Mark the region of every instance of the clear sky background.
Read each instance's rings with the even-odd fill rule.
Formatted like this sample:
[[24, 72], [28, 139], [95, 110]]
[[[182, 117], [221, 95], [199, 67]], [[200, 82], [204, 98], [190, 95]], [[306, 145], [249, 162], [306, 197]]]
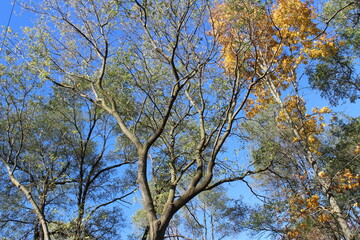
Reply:
[[[19, 31], [21, 26], [32, 26], [31, 18], [31, 14], [27, 13], [22, 13], [20, 7], [16, 3], [13, 9], [12, 4], [17, 2], [14, 0], [0, 0], [0, 26], [4, 28], [8, 25], [10, 16], [11, 16], [11, 20], [9, 26], [15, 31]], [[233, 183], [228, 186], [229, 188], [229, 196], [235, 198], [242, 196], [244, 201], [247, 203], [254, 203], [259, 202], [255, 196], [249, 190], [244, 183]], [[305, 92], [304, 97], [307, 101], [308, 110], [314, 107], [319, 107], [328, 106], [328, 102], [320, 97], [319, 92], [314, 91], [307, 87], [306, 80], [305, 78], [303, 82], [305, 88], [303, 92]], [[348, 104], [341, 105], [336, 108], [330, 107], [336, 112], [343, 112], [353, 116], [359, 116], [360, 110], [359, 104], [350, 104], [346, 103]], [[225, 155], [229, 158], [235, 157], [242, 161], [241, 165], [242, 164], [246, 164], [247, 160], [246, 153], [239, 153], [237, 157], [234, 150], [238, 147], [236, 145], [228, 147], [228, 151]], [[130, 217], [135, 209], [139, 208], [139, 204], [135, 204], [134, 206], [128, 208], [124, 208], [125, 213], [129, 220], [130, 225]], [[246, 232], [233, 239], [247, 240], [251, 240], [255, 238], [247, 237]], [[4, 38], [4, 34], [1, 34], [1, 46]], [[131, 233], [131, 229], [127, 229], [127, 233]], [[137, 198], [139, 198], [141, 194], [137, 193]], [[268, 239], [264, 237], [258, 239]]]

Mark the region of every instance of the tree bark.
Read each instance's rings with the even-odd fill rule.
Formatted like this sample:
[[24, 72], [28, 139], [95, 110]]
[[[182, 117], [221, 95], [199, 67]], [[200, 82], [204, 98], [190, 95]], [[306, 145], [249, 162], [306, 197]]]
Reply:
[[49, 231], [47, 223], [44, 215], [41, 211], [39, 207], [32, 196], [30, 191], [17, 180], [12, 173], [10, 168], [9, 168], [7, 164], [9, 179], [10, 177], [11, 182], [23, 192], [28, 200], [32, 206], [35, 213], [39, 221], [41, 226], [44, 239], [45, 240], [51, 240]]

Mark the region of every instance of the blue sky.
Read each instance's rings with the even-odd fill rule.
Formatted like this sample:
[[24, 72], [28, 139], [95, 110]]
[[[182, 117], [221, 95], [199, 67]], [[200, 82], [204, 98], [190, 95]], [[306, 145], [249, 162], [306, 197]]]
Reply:
[[[233, 183], [228, 186], [229, 188], [229, 196], [235, 198], [241, 195], [244, 201], [248, 203], [252, 203], [259, 202], [256, 197], [252, 195], [250, 191], [244, 183]], [[30, 18], [32, 14], [26, 13], [22, 13], [20, 6], [15, 5], [10, 24], [9, 26], [15, 30], [15, 31], [19, 30], [21, 26], [31, 26], [32, 24]], [[318, 107], [328, 106], [328, 102], [320, 97], [320, 95], [318, 92], [308, 89], [305, 96], [304, 96], [308, 103], [308, 110], [316, 106]], [[5, 27], [8, 23], [9, 19], [11, 13], [12, 5], [15, 1], [13, 0], [0, 0], [0, 25]], [[349, 114], [353, 116], [358, 116], [360, 112], [360, 104], [345, 104], [332, 109], [338, 112], [343, 112]], [[131, 213], [140, 205], [135, 205], [129, 208], [124, 208], [125, 213], [130, 217]], [[233, 149], [229, 146], [229, 150], [226, 154], [228, 158], [236, 157]], [[240, 235], [237, 239], [250, 240], [254, 238], [247, 237], [245, 233]], [[4, 36], [1, 34], [1, 45], [3, 40]], [[247, 162], [245, 156], [243, 161]], [[238, 156], [237, 158], [241, 159], [243, 158]], [[265, 237], [260, 239], [266, 239]], [[128, 231], [130, 232], [130, 228]]]
[[[28, 13], [21, 13], [21, 8], [16, 3], [15, 5], [10, 24], [10, 27], [15, 29], [15, 30], [19, 29], [20, 26], [28, 25], [29, 27], [31, 24], [31, 22], [29, 18], [30, 14]], [[0, 3], [0, 25], [2, 26], [6, 26], [9, 20], [11, 13], [12, 5], [13, 7], [12, 3], [17, 1], [11, 0], [1, 0]]]

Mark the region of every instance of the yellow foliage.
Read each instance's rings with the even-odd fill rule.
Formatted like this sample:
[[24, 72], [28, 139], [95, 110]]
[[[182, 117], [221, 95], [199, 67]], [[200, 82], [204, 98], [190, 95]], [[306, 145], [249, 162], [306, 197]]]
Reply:
[[324, 171], [320, 171], [318, 174], [319, 177], [321, 178], [325, 178], [326, 177], [326, 173]]
[[326, 106], [320, 109], [316, 108], [314, 108], [312, 110], [312, 112], [315, 113], [321, 114], [326, 113], [330, 113], [333, 111]]
[[313, 114], [306, 114], [306, 109], [304, 100], [300, 97], [296, 96], [289, 96], [284, 99], [284, 108], [280, 110], [277, 118], [278, 126], [284, 129], [288, 127], [295, 130], [299, 134], [293, 137], [293, 142], [301, 142], [305, 143], [309, 151], [315, 154], [320, 156], [321, 154], [318, 150], [320, 146], [320, 142], [316, 136], [320, 134], [324, 131], [325, 126], [323, 114], [332, 112], [328, 107], [324, 107], [320, 109], [316, 108], [313, 109]]
[[328, 214], [328, 210], [322, 206], [320, 208], [319, 195], [313, 195], [306, 199], [298, 193], [297, 195], [293, 196], [289, 199], [289, 204], [290, 210], [288, 213], [290, 214], [290, 218], [289, 218], [293, 228], [287, 230], [287, 234], [290, 239], [302, 239], [302, 236], [306, 235], [309, 229], [308, 230], [309, 219], [318, 220], [320, 223], [333, 220], [332, 216]]
[[299, 237], [300, 232], [296, 229], [290, 231], [286, 234], [291, 238], [289, 239], [297, 239], [298, 235]]
[[[211, 15], [213, 27], [212, 35], [217, 39], [222, 48], [223, 66], [226, 74], [252, 82], [256, 76], [266, 73], [268, 82], [264, 81], [257, 84], [253, 89], [252, 101], [248, 102], [245, 110], [247, 117], [254, 117], [269, 104], [274, 102], [274, 96], [270, 89], [269, 83], [279, 90], [286, 90], [292, 82], [297, 80], [296, 69], [301, 64], [307, 64], [309, 59], [327, 56], [336, 52], [335, 39], [323, 34], [314, 21], [316, 14], [308, 1], [304, 2], [300, 0], [277, 0], [269, 13], [264, 7], [249, 0], [237, 0], [235, 1], [225, 1], [214, 8]], [[327, 109], [323, 109], [318, 113], [328, 113]]]
[[356, 148], [354, 152], [355, 154], [359, 154], [360, 152], [360, 143], [359, 142], [357, 146], [356, 147]]
[[332, 219], [332, 217], [325, 213], [321, 214], [319, 217], [318, 215], [318, 220], [319, 222], [323, 222], [328, 221]]
[[300, 40], [305, 40], [310, 35], [318, 34], [319, 30], [316, 26], [312, 21], [315, 16], [314, 12], [309, 5], [309, 2], [303, 2], [299, 0], [278, 0], [276, 5], [273, 7], [273, 11], [272, 13], [275, 25], [280, 28], [281, 34], [285, 40], [292, 44], [296, 43]]
[[317, 138], [312, 135], [308, 136], [308, 142], [309, 144], [313, 144], [318, 141]]
[[314, 208], [319, 206], [319, 201], [318, 203], [319, 197], [320, 196], [314, 195], [312, 196], [308, 199], [307, 200], [307, 207], [310, 208]]
[[348, 169], [346, 169], [340, 173], [335, 180], [334, 182], [337, 184], [334, 184], [332, 188], [338, 193], [341, 193], [347, 190], [349, 190], [360, 187], [360, 175], [358, 174], [354, 174]]

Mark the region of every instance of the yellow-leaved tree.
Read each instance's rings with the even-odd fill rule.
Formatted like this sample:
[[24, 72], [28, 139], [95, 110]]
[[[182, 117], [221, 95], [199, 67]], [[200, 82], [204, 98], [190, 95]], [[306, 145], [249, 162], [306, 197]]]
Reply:
[[[281, 191], [286, 192], [287, 209], [283, 209], [287, 217], [283, 218], [282, 232], [290, 239], [302, 239], [309, 231], [310, 221], [314, 229], [321, 230], [321, 224], [316, 225], [315, 220], [321, 223], [326, 222], [329, 228], [337, 229], [337, 235], [347, 239], [355, 239], [358, 233], [355, 226], [349, 222], [349, 214], [345, 213], [344, 204], [339, 202], [340, 197], [335, 197], [334, 190], [336, 185], [333, 180], [342, 175], [341, 171], [331, 179], [324, 177], [320, 135], [324, 134], [325, 126], [325, 116], [332, 112], [328, 107], [314, 108], [310, 113], [306, 107], [306, 100], [300, 95], [299, 83], [305, 66], [318, 59], [335, 55], [341, 45], [336, 36], [326, 32], [316, 24], [317, 16], [313, 5], [309, 1], [293, 0], [277, 0], [270, 6], [257, 1], [245, 0], [229, 0], [218, 4], [212, 13], [214, 36], [218, 38], [221, 45], [222, 65], [228, 75], [248, 83], [251, 93], [246, 104], [246, 117], [258, 121], [263, 118], [265, 111], [273, 120], [272, 127], [277, 129], [278, 138], [271, 136], [273, 141], [278, 142], [277, 149], [274, 153], [278, 162], [278, 168], [274, 167], [273, 172], [278, 177], [291, 178], [293, 182], [285, 187]], [[286, 165], [281, 159], [288, 159], [288, 164], [294, 168], [290, 175], [285, 168], [279, 166]], [[358, 183], [354, 174], [347, 170], [352, 182], [351, 187], [356, 188]], [[291, 152], [283, 150], [291, 147]], [[278, 156], [282, 150], [284, 155]]]

